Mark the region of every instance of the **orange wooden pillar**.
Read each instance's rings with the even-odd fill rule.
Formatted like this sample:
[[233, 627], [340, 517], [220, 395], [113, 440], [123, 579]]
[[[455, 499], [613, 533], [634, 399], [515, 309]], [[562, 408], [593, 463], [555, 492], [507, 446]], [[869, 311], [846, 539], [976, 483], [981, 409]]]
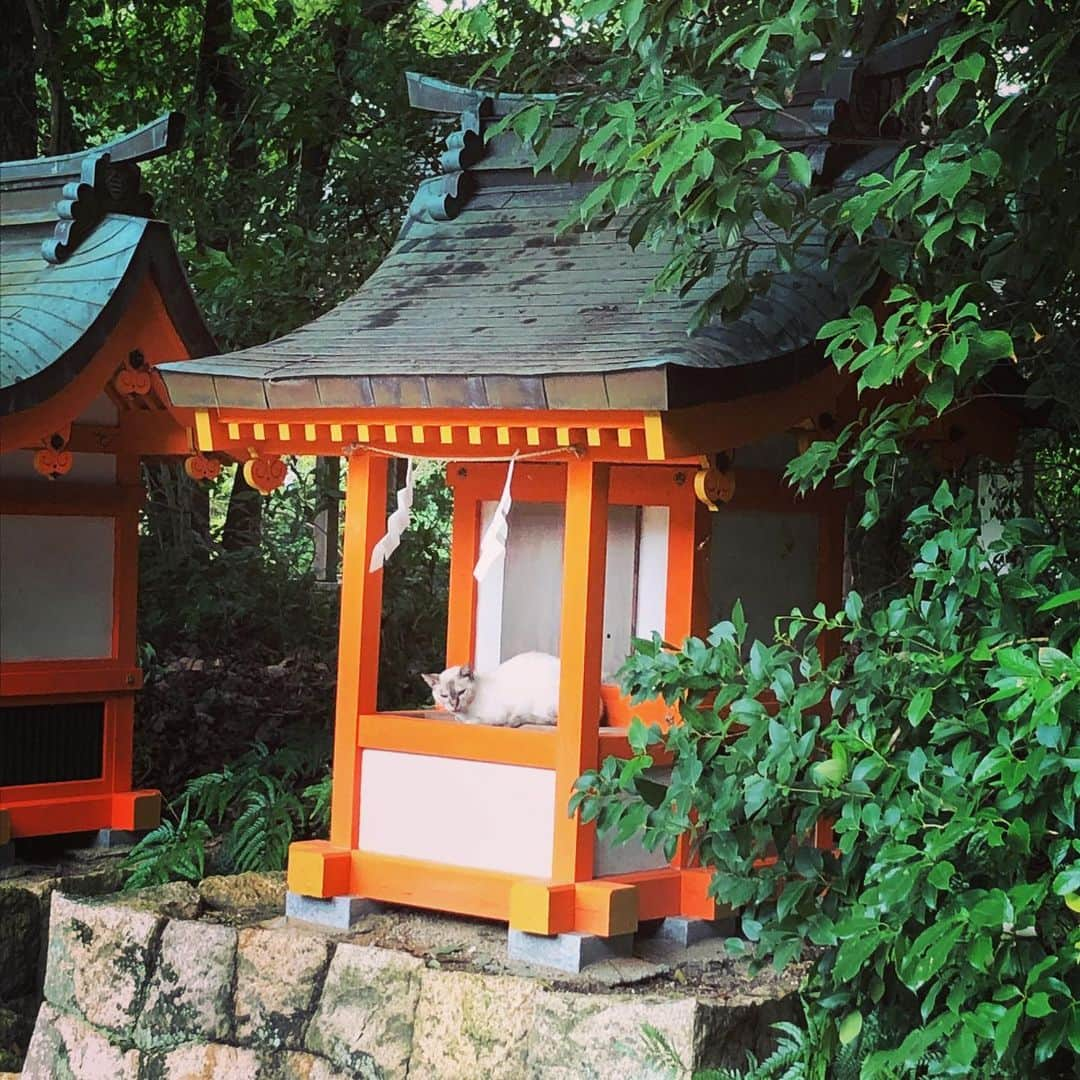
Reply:
[[[470, 493], [458, 487], [454, 492], [454, 503], [452, 521], [446, 656], [446, 666], [471, 664], [474, 659], [476, 632], [477, 586], [474, 571], [479, 552], [481, 511], [481, 501]], [[467, 467], [460, 466], [463, 476]]]
[[376, 711], [382, 598], [382, 570], [369, 574], [370, 551], [385, 532], [387, 495], [387, 459], [375, 454], [355, 453], [350, 457], [347, 471], [339, 637], [339, 645], [330, 830], [330, 845], [353, 850], [358, 842], [359, 814], [360, 753], [358, 747], [359, 714]]
[[560, 649], [561, 676], [556, 764], [555, 813], [552, 879], [556, 884], [587, 881], [593, 877], [595, 824], [582, 825], [566, 814], [575, 779], [598, 764], [598, 749], [608, 511], [609, 466], [589, 460], [574, 460], [567, 465], [564, 555]]

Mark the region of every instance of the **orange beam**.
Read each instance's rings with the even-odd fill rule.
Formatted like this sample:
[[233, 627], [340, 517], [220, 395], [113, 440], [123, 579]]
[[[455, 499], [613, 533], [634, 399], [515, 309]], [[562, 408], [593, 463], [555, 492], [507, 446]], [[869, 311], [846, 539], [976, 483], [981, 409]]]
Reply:
[[355, 850], [352, 854], [352, 872], [350, 880], [350, 893], [388, 902], [507, 921], [509, 917], [511, 890], [517, 878], [512, 874], [458, 867]]
[[574, 781], [585, 771], [597, 767], [608, 512], [609, 466], [588, 460], [575, 460], [567, 464], [565, 531], [560, 648], [561, 668], [552, 878], [557, 882], [583, 881], [592, 878], [596, 823], [585, 825], [566, 815]]
[[104, 694], [132, 692], [142, 688], [143, 672], [132, 665], [120, 663], [114, 660], [105, 660], [97, 663], [90, 661], [45, 661], [0, 663], [0, 698], [37, 698], [39, 703], [62, 702]]
[[9, 818], [11, 834], [14, 838], [113, 828], [131, 830], [149, 828], [157, 823], [156, 813], [160, 810], [160, 794], [155, 791], [134, 791], [121, 793], [70, 797], [52, 797], [23, 802], [5, 801], [3, 808]]
[[549, 769], [555, 768], [557, 734], [554, 729], [514, 729], [484, 725], [465, 725], [433, 712], [430, 717], [393, 713], [360, 715], [357, 740], [362, 748], [386, 750], [465, 760], [501, 763]]
[[360, 713], [374, 713], [376, 707], [382, 594], [382, 571], [368, 573], [371, 551], [385, 531], [387, 496], [387, 459], [373, 455], [353, 454], [348, 461], [340, 613], [339, 647], [330, 831], [330, 843], [354, 849], [358, 839], [359, 816], [360, 753], [358, 747], [358, 729]]
[[[454, 498], [448, 608], [446, 666], [471, 663], [474, 657], [476, 624], [477, 583], [473, 573], [478, 555], [480, 539], [480, 502], [454, 485]], [[449, 480], [453, 485], [455, 474], [467, 471], [450, 466], [447, 471]]]

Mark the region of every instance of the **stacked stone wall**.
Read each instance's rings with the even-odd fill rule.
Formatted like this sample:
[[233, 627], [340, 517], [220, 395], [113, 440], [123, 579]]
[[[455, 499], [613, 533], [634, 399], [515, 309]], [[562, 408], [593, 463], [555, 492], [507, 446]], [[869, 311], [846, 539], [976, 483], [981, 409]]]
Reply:
[[672, 1075], [665, 1063], [649, 1058], [645, 1026], [656, 1032], [689, 1071], [721, 1064], [744, 1065], [746, 1049], [767, 1050], [770, 1023], [786, 1008], [783, 1001], [735, 1005], [674, 992], [584, 992], [562, 988], [544, 978], [435, 968], [407, 952], [343, 941], [297, 925], [241, 928], [183, 916], [199, 910], [198, 895], [186, 886], [168, 886], [168, 904], [139, 904], [117, 899], [94, 901], [53, 894], [44, 997], [23, 1071], [23, 1080], [174, 1080], [203, 1077], [261, 1080], [343, 1080], [350, 1077], [512, 1080], [531, 1077], [581, 1080]]

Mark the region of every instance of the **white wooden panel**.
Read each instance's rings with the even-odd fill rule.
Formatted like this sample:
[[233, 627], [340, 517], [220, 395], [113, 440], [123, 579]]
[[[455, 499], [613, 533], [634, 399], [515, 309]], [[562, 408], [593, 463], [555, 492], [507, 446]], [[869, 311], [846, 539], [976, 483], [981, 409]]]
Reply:
[[547, 878], [551, 873], [553, 845], [555, 774], [550, 770], [376, 750], [363, 751], [359, 831], [359, 849], [371, 852], [425, 860], [449, 865]]
[[604, 612], [604, 642], [602, 660], [602, 680], [610, 683], [629, 654], [634, 621], [637, 585], [637, 559], [639, 520], [639, 509], [633, 506], [610, 506], [609, 512], [605, 581]]
[[7, 661], [104, 658], [112, 654], [114, 551], [114, 519], [99, 517], [1, 515], [0, 520], [0, 659]]
[[517, 503], [511, 508], [503, 590], [501, 641], [501, 656], [504, 660], [526, 651], [535, 650], [559, 656], [564, 529], [564, 506], [556, 503]]
[[38, 481], [41, 485], [70, 483], [91, 484], [108, 484], [116, 482], [116, 458], [111, 454], [75, 453], [72, 469], [66, 476], [54, 481], [36, 472], [33, 466], [34, 450], [14, 450], [0, 455], [0, 478]]
[[654, 631], [664, 635], [666, 618], [666, 600], [668, 561], [668, 538], [670, 514], [668, 507], [643, 507], [641, 513], [641, 528], [638, 549], [637, 596], [634, 635], [641, 638], [649, 638]]
[[728, 618], [734, 601], [741, 598], [748, 623], [748, 640], [772, 641], [774, 619], [797, 606], [809, 612], [817, 601], [816, 593], [818, 516], [813, 514], [773, 513], [734, 510], [726, 507], [713, 516], [711, 559], [711, 614], [713, 622]]
[[[477, 587], [476, 628], [473, 664], [479, 672], [491, 671], [501, 663], [502, 619], [505, 560], [497, 560]], [[483, 536], [494, 514], [498, 502], [486, 501], [481, 504], [481, 536]]]

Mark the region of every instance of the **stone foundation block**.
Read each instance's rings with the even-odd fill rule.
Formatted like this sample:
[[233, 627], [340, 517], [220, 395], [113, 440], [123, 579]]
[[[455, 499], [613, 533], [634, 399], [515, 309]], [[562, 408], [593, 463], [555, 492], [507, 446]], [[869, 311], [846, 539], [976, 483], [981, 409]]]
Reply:
[[136, 1050], [124, 1051], [112, 1045], [105, 1036], [77, 1017], [54, 1008], [47, 1002], [41, 1006], [21, 1076], [25, 1080], [136, 1080], [139, 1070], [139, 1058]]
[[569, 933], [547, 936], [511, 929], [508, 933], [508, 956], [513, 960], [550, 967], [566, 972], [577, 973], [590, 964], [615, 958], [632, 956], [633, 950], [633, 934], [618, 935], [606, 938], [591, 934]]
[[148, 985], [144, 1006], [140, 1012], [134, 1035], [135, 1044], [144, 1049], [166, 1048], [190, 1041], [217, 1042], [231, 1036], [231, 993], [236, 959], [237, 933], [234, 929], [211, 923], [170, 921], [162, 933], [158, 960]]
[[445, 972], [425, 970], [422, 975], [419, 1002], [417, 1008], [409, 1075], [447, 1080], [518, 1080], [525, 1075], [527, 1042], [541, 988], [535, 980], [464, 972]]
[[294, 931], [288, 932], [254, 928], [241, 931], [239, 937], [235, 996], [236, 1040], [244, 1044], [276, 1048], [281, 1047], [302, 1048], [306, 1024], [314, 1009], [329, 964], [330, 942], [320, 935]]
[[155, 914], [119, 906], [97, 905], [72, 899], [56, 892], [52, 898], [44, 998], [59, 1009], [80, 1014], [91, 1024], [125, 1038], [130, 1038], [140, 1009], [152, 959], [164, 920]]
[[[698, 1002], [692, 998], [677, 1000], [651, 996], [610, 995], [606, 996], [547, 991], [539, 1001], [528, 1046], [527, 1065], [523, 1075], [551, 1080], [660, 1080], [676, 1075], [688, 1075], [697, 1068]], [[658, 1034], [651, 1038], [645, 1034], [647, 1024]]]
[[328, 1059], [345, 1072], [355, 1072], [362, 1076], [377, 1075], [388, 1080], [406, 1077], [413, 1045], [414, 1028], [423, 962], [409, 955], [385, 949], [343, 943], [338, 945], [331, 960], [318, 1006], [308, 1026], [305, 1038], [305, 1048]]
[[698, 942], [718, 937], [732, 936], [735, 928], [734, 920], [710, 920], [677, 916], [662, 919], [652, 935], [654, 940], [669, 942], [678, 946], [687, 947]]
[[340, 896], [328, 898], [311, 897], [289, 891], [285, 895], [285, 913], [287, 917], [335, 929], [348, 930], [362, 917], [380, 911], [381, 907], [377, 902], [358, 896]]

